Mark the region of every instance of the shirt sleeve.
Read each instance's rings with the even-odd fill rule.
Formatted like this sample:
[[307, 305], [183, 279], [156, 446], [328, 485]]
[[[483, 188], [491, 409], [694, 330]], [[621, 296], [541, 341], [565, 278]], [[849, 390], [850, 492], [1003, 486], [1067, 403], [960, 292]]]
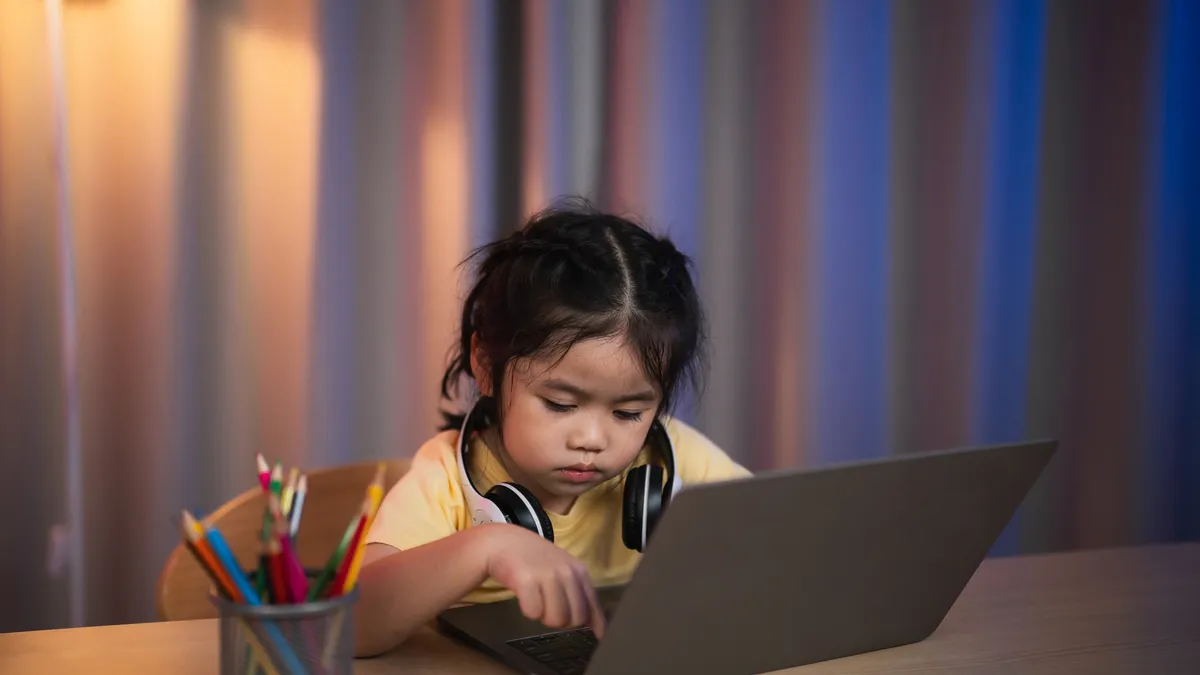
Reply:
[[448, 536], [459, 530], [463, 519], [462, 497], [458, 484], [456, 457], [451, 446], [440, 436], [433, 439], [420, 449], [413, 459], [409, 470], [385, 495], [366, 538], [366, 544], [383, 543], [400, 550], [410, 549]]
[[677, 419], [668, 419], [664, 425], [673, 441], [675, 450], [676, 469], [683, 484], [711, 482], [751, 476], [751, 472], [739, 464], [702, 433], [689, 425]]

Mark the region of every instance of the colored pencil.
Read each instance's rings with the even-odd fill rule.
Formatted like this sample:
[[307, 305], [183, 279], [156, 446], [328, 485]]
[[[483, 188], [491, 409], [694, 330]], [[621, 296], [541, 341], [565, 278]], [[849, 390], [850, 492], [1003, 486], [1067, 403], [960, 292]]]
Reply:
[[365, 542], [371, 526], [380, 506], [383, 496], [383, 488], [386, 471], [386, 464], [380, 462], [374, 479], [368, 488], [368, 498], [370, 502], [370, 508], [361, 537], [359, 537], [343, 587], [339, 589], [339, 593], [349, 593], [355, 586], [365, 549]]
[[264, 602], [268, 601], [270, 597], [269, 588], [269, 583], [267, 577], [267, 571], [269, 564], [265, 551], [265, 543], [257, 559], [257, 565], [255, 569], [255, 590], [257, 594]]
[[[263, 557], [260, 557], [259, 564], [255, 571], [255, 587], [260, 596], [270, 592], [271, 579]], [[268, 501], [273, 494], [277, 496], [281, 493], [282, 473], [282, 465], [278, 462], [270, 473], [266, 490], [266, 496]], [[269, 508], [264, 508], [261, 535], [261, 539], [264, 546], [264, 551], [271, 534], [272, 522], [272, 516]]]
[[242, 602], [241, 597], [229, 576], [216, 560], [210, 548], [203, 539], [202, 529], [192, 515], [185, 510], [181, 524], [181, 529], [185, 539], [185, 543], [205, 571], [213, 581], [216, 588], [228, 598], [236, 602]]
[[281, 542], [281, 553], [289, 589], [289, 595], [294, 603], [301, 603], [306, 600], [308, 589], [308, 581], [299, 559], [296, 555], [293, 547], [291, 547], [289, 539], [283, 538]]
[[[281, 495], [282, 469], [281, 465], [277, 463], [275, 467], [271, 472], [265, 497], [269, 500], [273, 496], [277, 497]], [[271, 530], [272, 515], [269, 507], [264, 509], [262, 525], [261, 539], [265, 543], [269, 538]]]
[[[254, 585], [256, 594], [265, 601], [269, 599], [268, 560], [266, 554], [266, 544], [265, 539], [261, 542], [260, 553], [254, 573], [255, 581]], [[269, 528], [269, 523], [264, 523], [264, 529]], [[264, 519], [268, 516], [264, 515]]]
[[299, 526], [305, 499], [308, 487], [306, 474], [302, 474], [300, 478], [290, 514], [290, 535], [294, 540], [298, 534]]
[[291, 507], [295, 494], [299, 472], [297, 468], [293, 467], [289, 473], [288, 481], [283, 488], [281, 502], [281, 511], [285, 517], [290, 514]]
[[241, 625], [244, 630], [245, 637], [252, 652], [252, 658], [248, 660], [246, 672], [253, 675], [257, 672], [256, 665], [262, 666], [266, 671], [267, 675], [281, 675], [272, 660], [266, 656], [268, 652], [248, 623], [241, 619]]
[[[245, 601], [255, 605], [256, 596], [253, 590], [220, 532], [206, 523], [200, 522], [199, 526], [203, 533], [204, 539], [210, 546], [216, 559], [225, 570], [237, 591], [241, 594]], [[190, 514], [185, 511], [185, 518], [191, 518]]]
[[358, 529], [366, 515], [365, 508], [349, 523], [337, 548], [331, 555], [317, 580], [310, 588], [308, 596], [308, 601], [314, 601], [323, 596], [331, 583], [332, 583]]
[[270, 475], [269, 492], [277, 496], [281, 496], [283, 480], [282, 464], [277, 461]]
[[273, 498], [269, 506], [273, 513], [273, 517], [276, 523], [274, 537], [280, 544], [284, 578], [288, 590], [288, 594], [292, 602], [304, 602], [307, 595], [308, 585], [303, 568], [291, 544], [289, 532], [290, 527], [287, 520], [281, 515], [279, 501]]
[[287, 589], [287, 576], [283, 565], [281, 545], [277, 539], [273, 537], [267, 546], [267, 555], [269, 566], [268, 576], [270, 583], [271, 596], [274, 604], [287, 604], [293, 602]]
[[369, 514], [365, 512], [360, 518], [353, 538], [339, 566], [336, 576], [326, 592], [324, 597], [335, 597], [343, 594], [343, 589], [359, 543], [366, 536], [365, 527]]
[[264, 542], [269, 538], [271, 525], [272, 513], [269, 507], [269, 501], [271, 497], [280, 498], [282, 491], [282, 466], [278, 461], [272, 471], [267, 495], [268, 501], [268, 508], [264, 509], [263, 532], [262, 534]]
[[257, 468], [259, 481], [263, 491], [265, 492], [269, 489], [270, 473], [269, 467], [265, 459], [260, 452], [256, 457]]

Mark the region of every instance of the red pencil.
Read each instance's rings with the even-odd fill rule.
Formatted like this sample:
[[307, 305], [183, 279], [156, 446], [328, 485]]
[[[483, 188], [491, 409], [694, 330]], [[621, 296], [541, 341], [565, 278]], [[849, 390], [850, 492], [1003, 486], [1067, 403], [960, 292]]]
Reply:
[[344, 585], [352, 563], [353, 553], [356, 549], [360, 538], [364, 536], [365, 523], [368, 517], [369, 504], [364, 504], [355, 533], [340, 564], [336, 577], [326, 593], [326, 597], [336, 597], [344, 593]]
[[292, 602], [287, 586], [287, 577], [283, 562], [280, 542], [273, 537], [268, 544], [268, 553], [269, 576], [273, 597], [274, 604], [286, 604]]

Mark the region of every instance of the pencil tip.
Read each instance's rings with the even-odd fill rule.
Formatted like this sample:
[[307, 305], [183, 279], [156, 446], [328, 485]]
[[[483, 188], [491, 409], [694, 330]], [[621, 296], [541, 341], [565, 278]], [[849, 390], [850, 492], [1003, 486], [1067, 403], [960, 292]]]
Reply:
[[188, 510], [184, 508], [179, 525], [185, 537], [192, 541], [198, 540], [203, 534], [205, 529]]

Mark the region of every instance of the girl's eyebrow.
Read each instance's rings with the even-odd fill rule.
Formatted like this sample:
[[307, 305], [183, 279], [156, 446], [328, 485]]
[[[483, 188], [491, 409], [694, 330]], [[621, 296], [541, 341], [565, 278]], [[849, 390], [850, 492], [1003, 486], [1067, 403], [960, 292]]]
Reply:
[[[560, 379], [551, 378], [546, 380], [541, 384], [546, 388], [572, 395], [584, 400], [592, 398], [591, 394], [585, 390], [573, 384]], [[652, 390], [643, 390], [636, 392], [624, 394], [614, 399], [612, 403], [643, 402], [651, 402], [655, 400], [656, 396]]]

